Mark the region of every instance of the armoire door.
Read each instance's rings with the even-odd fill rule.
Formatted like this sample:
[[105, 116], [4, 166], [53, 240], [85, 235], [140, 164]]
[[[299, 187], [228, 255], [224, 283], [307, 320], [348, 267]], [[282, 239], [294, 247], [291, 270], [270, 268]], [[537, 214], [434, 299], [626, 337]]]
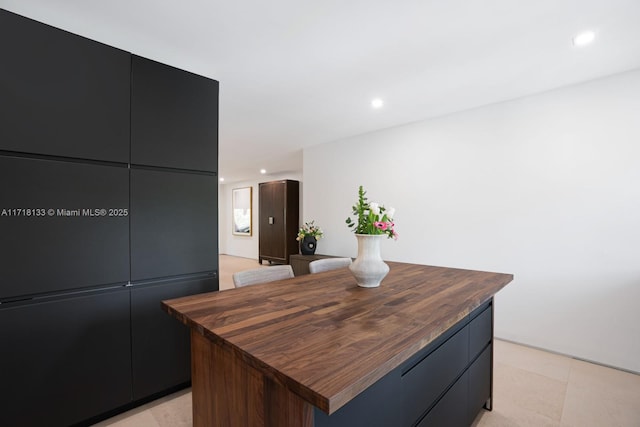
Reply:
[[284, 233], [285, 231], [284, 212], [285, 206], [285, 184], [280, 182], [275, 182], [271, 183], [261, 183], [259, 194], [259, 235], [260, 257], [267, 257], [282, 258], [286, 258]]

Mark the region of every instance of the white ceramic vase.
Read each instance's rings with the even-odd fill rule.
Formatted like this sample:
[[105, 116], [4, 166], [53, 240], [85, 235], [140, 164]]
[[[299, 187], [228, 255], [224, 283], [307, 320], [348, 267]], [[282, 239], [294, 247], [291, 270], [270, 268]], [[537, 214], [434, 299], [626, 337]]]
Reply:
[[358, 245], [358, 254], [356, 260], [348, 267], [356, 279], [358, 286], [367, 288], [378, 287], [389, 271], [389, 267], [382, 259], [380, 255], [380, 242], [389, 237], [385, 234], [378, 235], [356, 234]]

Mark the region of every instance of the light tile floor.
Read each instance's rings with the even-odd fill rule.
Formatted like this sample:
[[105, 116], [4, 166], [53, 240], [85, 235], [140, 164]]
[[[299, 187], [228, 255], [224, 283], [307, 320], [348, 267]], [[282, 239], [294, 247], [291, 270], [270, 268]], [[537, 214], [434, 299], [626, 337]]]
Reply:
[[263, 267], [267, 269], [269, 263], [265, 261], [261, 266], [256, 259], [245, 258], [226, 255], [219, 255], [219, 286], [220, 290], [225, 290], [234, 288], [234, 286], [232, 277], [233, 273], [246, 270]]
[[494, 353], [494, 411], [481, 413], [474, 425], [479, 427], [492, 426], [509, 427], [518, 426], [627, 427], [640, 427], [640, 376], [626, 372], [499, 340], [496, 339]]
[[[493, 411], [483, 411], [474, 422], [475, 427], [640, 427], [640, 375], [625, 372], [496, 339], [494, 350], [494, 388]], [[134, 427], [172, 427], [191, 426], [191, 391], [187, 389], [162, 398], [102, 422], [95, 426]], [[232, 272], [260, 267], [256, 260], [220, 255], [220, 290], [233, 288]]]

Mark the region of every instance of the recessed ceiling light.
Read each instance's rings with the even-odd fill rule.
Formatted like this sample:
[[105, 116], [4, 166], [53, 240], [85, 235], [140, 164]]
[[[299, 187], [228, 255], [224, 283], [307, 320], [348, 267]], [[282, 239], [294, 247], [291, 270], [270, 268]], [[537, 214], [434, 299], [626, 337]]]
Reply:
[[371, 106], [374, 108], [381, 108], [384, 104], [383, 100], [379, 98], [376, 98], [371, 101]]
[[591, 31], [585, 31], [573, 37], [572, 41], [575, 46], [584, 46], [589, 44], [594, 41], [595, 37], [595, 32]]
[[261, 169], [260, 172], [262, 174], [266, 174], [266, 170], [265, 169]]
[[222, 182], [224, 182], [224, 177], [220, 177], [219, 181]]

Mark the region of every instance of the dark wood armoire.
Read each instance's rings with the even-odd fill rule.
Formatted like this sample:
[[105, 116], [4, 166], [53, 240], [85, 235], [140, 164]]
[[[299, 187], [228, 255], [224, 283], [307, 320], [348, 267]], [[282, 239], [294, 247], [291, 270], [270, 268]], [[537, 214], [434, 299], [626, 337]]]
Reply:
[[299, 246], [296, 239], [299, 226], [299, 182], [292, 180], [280, 180], [259, 184], [259, 262], [266, 260], [271, 263], [288, 264], [290, 255], [298, 253]]

